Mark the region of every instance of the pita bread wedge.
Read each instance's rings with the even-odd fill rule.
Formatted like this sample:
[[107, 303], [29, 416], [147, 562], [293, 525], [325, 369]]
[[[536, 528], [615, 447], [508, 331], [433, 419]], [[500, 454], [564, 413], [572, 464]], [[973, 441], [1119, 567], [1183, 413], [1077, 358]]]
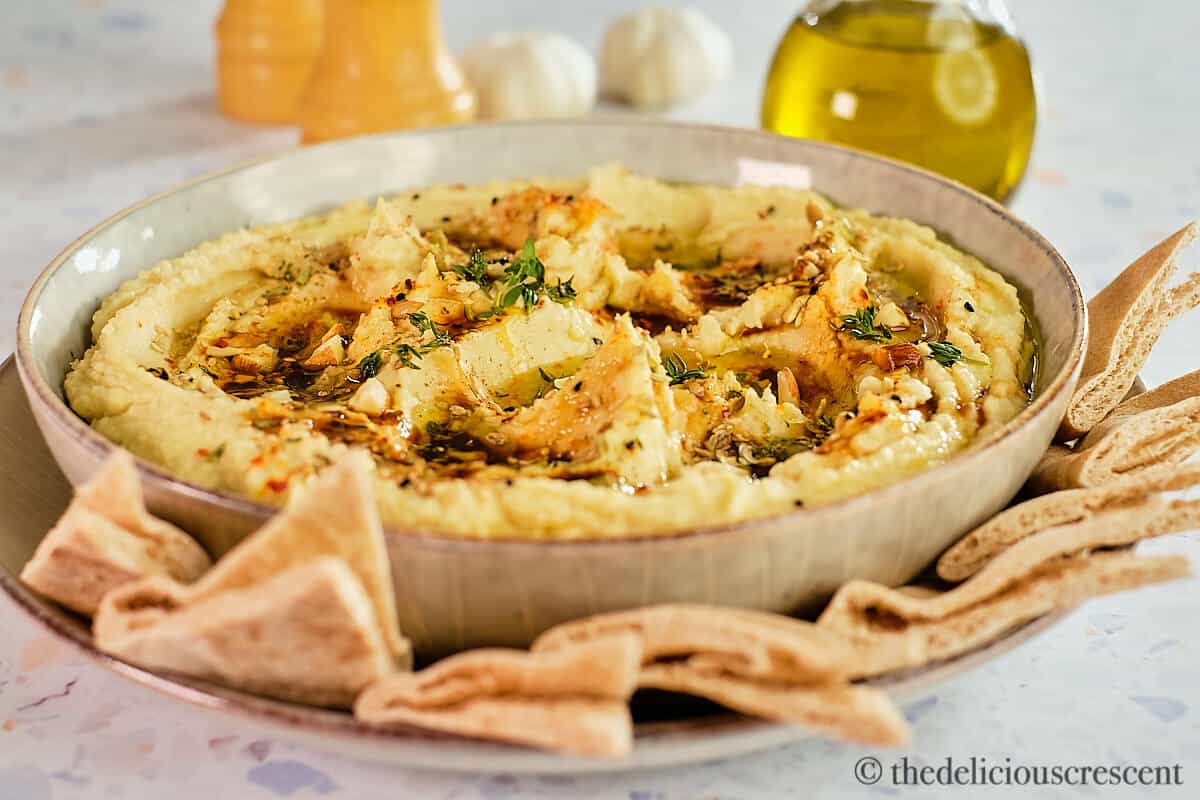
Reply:
[[350, 707], [359, 691], [395, 668], [369, 599], [354, 573], [336, 557], [317, 557], [243, 589], [230, 589], [196, 599], [190, 589], [158, 576], [122, 586], [106, 595], [97, 613], [94, 628], [95, 641], [100, 650], [148, 669], [174, 672], [289, 701], [332, 707]]
[[945, 620], [1002, 593], [1014, 584], [1026, 580], [1044, 566], [1064, 557], [1097, 549], [1127, 546], [1140, 540], [1200, 526], [1200, 501], [1153, 497], [1140, 505], [1103, 512], [1086, 521], [1050, 528], [1028, 536], [998, 554], [967, 582], [934, 596], [918, 597], [868, 581], [857, 580], [846, 583], [838, 590], [818, 620], [818, 625], [846, 630], [855, 628], [870, 618], [881, 614], [908, 622]]
[[642, 647], [638, 638], [626, 632], [538, 654], [506, 649], [481, 649], [462, 653], [441, 661], [418, 673], [395, 673], [366, 688], [355, 705], [355, 716], [369, 724], [385, 726], [400, 724], [587, 755], [612, 756], [627, 754], [632, 744], [632, 724], [625, 703], [636, 687]]
[[281, 512], [228, 553], [193, 586], [191, 599], [195, 601], [233, 589], [248, 588], [293, 566], [326, 555], [341, 558], [358, 578], [371, 601], [385, 640], [400, 666], [406, 669], [411, 666], [411, 645], [400, 633], [386, 543], [372, 490], [370, 456], [356, 450], [326, 469]]
[[635, 635], [627, 633], [604, 637], [572, 645], [559, 650], [534, 654], [520, 650], [489, 648], [467, 651], [444, 659], [419, 672], [394, 674], [372, 689], [373, 701], [417, 707], [433, 707], [457, 704], [481, 696], [511, 695], [531, 697], [587, 697], [626, 700], [635, 690], [641, 659], [641, 642]]
[[1156, 466], [1180, 464], [1200, 449], [1200, 371], [1196, 371], [1121, 403], [1072, 448], [1053, 447], [1038, 465], [1030, 479], [1030, 488], [1043, 492], [1087, 486], [1096, 486], [1123, 476], [1135, 475]]
[[773, 683], [697, 669], [686, 661], [648, 664], [642, 670], [639, 686], [704, 697], [728, 708], [760, 718], [805, 726], [844, 740], [875, 746], [901, 746], [909, 741], [910, 729], [903, 717], [885, 693], [877, 689], [839, 684], [800, 686]]
[[546, 631], [531, 645], [534, 652], [554, 650], [596, 638], [626, 632], [638, 633], [643, 643], [643, 664], [661, 659], [686, 656], [702, 656], [709, 663], [732, 675], [796, 682], [826, 682], [844, 677], [847, 653], [842, 643], [808, 622], [758, 611], [711, 606], [683, 604], [665, 604], [628, 611], [603, 614], [562, 624]]
[[91, 479], [79, 486], [65, 513], [47, 534], [21, 572], [21, 580], [34, 591], [88, 617], [94, 614], [105, 592], [147, 575], [164, 575], [186, 583], [195, 580], [211, 566], [211, 560], [199, 544], [182, 531], [146, 512], [140, 483], [132, 457], [125, 451], [115, 450]]
[[1060, 559], [1043, 566], [1034, 574], [980, 603], [945, 618], [909, 620], [886, 612], [824, 618], [818, 623], [842, 633], [857, 651], [852, 671], [854, 677], [868, 677], [919, 666], [965, 653], [1001, 636], [1005, 632], [1052, 611], [1074, 607], [1092, 597], [1129, 590], [1146, 585], [1186, 577], [1189, 573], [1188, 559], [1177, 555], [1145, 557], [1126, 552], [1103, 552]]
[[974, 530], [946, 551], [937, 561], [937, 575], [944, 580], [958, 583], [972, 576], [1000, 552], [1032, 534], [1057, 526], [1089, 520], [1105, 512], [1138, 506], [1154, 493], [1187, 489], [1200, 483], [1200, 462], [1181, 465], [1160, 465], [1093, 487], [1055, 492], [1037, 497], [1003, 511]]
[[369, 724], [391, 728], [409, 726], [464, 736], [523, 745], [541, 749], [594, 757], [622, 757], [632, 750], [632, 721], [627, 704], [623, 701], [588, 698], [528, 698], [513, 696], [478, 697], [457, 705], [435, 708], [414, 708], [406, 706], [356, 708], [356, 717]]
[[1177, 286], [1168, 285], [1176, 270], [1176, 257], [1200, 232], [1200, 224], [1194, 223], [1182, 229], [1140, 257], [1088, 303], [1089, 343], [1077, 390], [1072, 398], [1057, 437], [1060, 442], [1071, 441], [1088, 432], [1114, 409], [1132, 386], [1152, 347], [1171, 320], [1200, 304], [1200, 273], [1193, 273]]

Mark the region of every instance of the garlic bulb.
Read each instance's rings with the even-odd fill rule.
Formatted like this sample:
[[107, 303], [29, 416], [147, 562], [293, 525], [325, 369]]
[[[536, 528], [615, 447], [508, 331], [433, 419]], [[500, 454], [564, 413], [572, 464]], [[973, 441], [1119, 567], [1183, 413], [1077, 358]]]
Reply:
[[690, 8], [651, 8], [629, 14], [615, 21], [606, 32], [600, 53], [600, 83], [603, 94], [625, 100], [640, 108], [665, 108], [697, 98], [710, 90], [727, 77], [732, 67], [732, 41], [726, 32], [700, 11]]
[[463, 55], [461, 61], [469, 81], [477, 93], [480, 118], [500, 120], [579, 116], [588, 113], [594, 105], [596, 93], [596, 68], [593, 58], [580, 44], [562, 34], [547, 32], [503, 33], [491, 35], [471, 46]]

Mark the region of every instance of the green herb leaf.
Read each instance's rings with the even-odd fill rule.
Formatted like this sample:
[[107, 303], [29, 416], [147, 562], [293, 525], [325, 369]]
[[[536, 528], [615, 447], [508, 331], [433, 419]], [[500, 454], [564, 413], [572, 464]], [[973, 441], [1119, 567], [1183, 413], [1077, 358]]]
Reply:
[[411, 345], [407, 344], [400, 344], [392, 347], [397, 356], [399, 361], [406, 367], [413, 369], [420, 369], [419, 365], [415, 362], [421, 361], [422, 353]]
[[488, 273], [488, 264], [480, 250], [476, 248], [472, 250], [468, 263], [452, 267], [452, 271], [458, 274], [466, 280], [474, 282], [482, 286], [490, 282], [491, 278]]
[[506, 266], [504, 273], [505, 278], [499, 289], [494, 301], [493, 314], [503, 311], [521, 301], [526, 312], [536, 305], [539, 295], [544, 292], [548, 297], [556, 302], [564, 303], [574, 298], [576, 293], [570, 279], [548, 287], [545, 282], [545, 267], [536, 254], [533, 239], [527, 239], [522, 248], [521, 253]]
[[841, 330], [848, 332], [854, 339], [876, 342], [882, 342], [892, 339], [892, 334], [887, 328], [877, 324], [875, 318], [876, 308], [872, 305], [858, 311], [851, 315], [841, 316]]
[[835, 424], [833, 419], [827, 415], [820, 413], [809, 421], [806, 426], [806, 434], [798, 440], [808, 449], [814, 449], [824, 443], [834, 431]]
[[698, 368], [689, 368], [683, 358], [677, 354], [673, 354], [665, 359], [663, 363], [664, 368], [670, 380], [670, 385], [678, 385], [694, 379], [702, 379], [706, 377], [706, 373]]
[[546, 285], [546, 291], [547, 297], [553, 301], [562, 304], [568, 303], [577, 297], [577, 293], [572, 284], [573, 276], [565, 281], [560, 281], [555, 285]]
[[948, 342], [928, 342], [930, 350], [930, 357], [945, 367], [950, 367], [959, 361], [985, 367], [987, 363], [976, 359], [967, 358], [958, 347]]
[[302, 286], [306, 285], [312, 277], [312, 270], [297, 269], [291, 261], [283, 261], [279, 279]]
[[418, 352], [424, 354], [438, 348], [451, 345], [453, 340], [449, 333], [443, 329], [439, 329], [424, 312], [416, 312], [408, 315], [410, 322], [420, 331], [431, 334], [431, 340], [419, 346]]
[[358, 366], [360, 376], [364, 381], [377, 375], [382, 365], [382, 351], [377, 350], [364, 357], [359, 361]]

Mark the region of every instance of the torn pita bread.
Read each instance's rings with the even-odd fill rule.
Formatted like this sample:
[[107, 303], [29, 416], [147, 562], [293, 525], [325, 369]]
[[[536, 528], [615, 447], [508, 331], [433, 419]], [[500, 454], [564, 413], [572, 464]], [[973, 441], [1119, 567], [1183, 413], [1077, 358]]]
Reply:
[[383, 708], [365, 707], [360, 712], [356, 707], [356, 717], [368, 724], [390, 728], [410, 726], [464, 736], [523, 745], [541, 749], [594, 757], [618, 757], [626, 755], [632, 750], [632, 721], [627, 704], [623, 701], [588, 698], [528, 698], [513, 696], [479, 697], [457, 705], [435, 708], [413, 708], [401, 705]]
[[806, 725], [827, 734], [862, 743], [885, 745], [898, 745], [908, 740], [908, 727], [885, 695], [875, 690], [848, 686], [845, 682], [855, 653], [840, 636], [830, 634], [805, 621], [751, 610], [686, 604], [670, 604], [600, 615], [559, 625], [545, 632], [533, 645], [534, 652], [560, 653], [601, 637], [636, 634], [642, 640], [643, 654], [638, 686], [701, 696], [732, 709], [763, 718]]
[[881, 614], [910, 622], [945, 620], [1004, 592], [1012, 586], [1026, 580], [1044, 566], [1064, 557], [1102, 548], [1123, 547], [1145, 539], [1200, 526], [1200, 501], [1154, 497], [1139, 505], [1103, 512], [1086, 521], [1046, 529], [1018, 541], [994, 557], [967, 582], [934, 596], [916, 597], [879, 584], [861, 580], [849, 581], [838, 590], [819, 618], [818, 625], [850, 631], [868, 625], [871, 617]]
[[626, 611], [603, 614], [561, 624], [546, 631], [531, 645], [534, 652], [554, 650], [576, 643], [622, 632], [634, 632], [642, 638], [644, 663], [681, 656], [701, 656], [711, 665], [718, 665], [727, 674], [794, 682], [827, 682], [844, 677], [847, 653], [841, 642], [807, 622], [778, 615], [743, 609], [687, 604], [667, 604]]
[[481, 696], [512, 695], [531, 697], [586, 697], [626, 700], [635, 690], [642, 652], [640, 638], [630, 633], [623, 633], [574, 644], [559, 650], [534, 654], [521, 650], [490, 648], [467, 651], [444, 659], [417, 673], [396, 673], [372, 689], [372, 703], [401, 704], [414, 707], [433, 707], [457, 704]]
[[359, 580], [370, 599], [385, 640], [398, 663], [404, 670], [411, 667], [411, 645], [400, 632], [387, 548], [373, 493], [370, 455], [355, 450], [326, 469], [282, 511], [219, 560], [215, 567], [194, 584], [190, 597], [193, 602], [230, 590], [248, 588], [289, 568], [321, 556], [332, 556], [342, 559]]
[[1096, 486], [1123, 476], [1135, 475], [1156, 466], [1181, 464], [1200, 449], [1200, 371], [1196, 371], [1123, 402], [1089, 432], [1074, 448], [1052, 447], [1037, 466], [1028, 483], [1033, 490], [1043, 492], [1087, 486]]
[[1135, 507], [1157, 492], [1176, 491], [1200, 485], [1200, 462], [1181, 465], [1160, 465], [1093, 487], [1060, 491], [1034, 498], [1005, 510], [978, 527], [946, 551], [937, 561], [937, 575], [945, 581], [960, 582], [973, 575], [1000, 552], [1032, 534], [1057, 526], [1086, 521], [1106, 512]]
[[1194, 223], [1182, 229], [1140, 257], [1088, 303], [1089, 343], [1077, 389], [1071, 400], [1057, 436], [1059, 442], [1071, 441], [1088, 432], [1115, 408], [1134, 383], [1151, 349], [1169, 322], [1200, 304], [1200, 273], [1193, 273], [1177, 286], [1168, 285], [1176, 270], [1176, 257], [1200, 232], [1200, 224]]
[[616, 756], [628, 753], [632, 745], [632, 723], [625, 703], [636, 687], [641, 658], [641, 643], [634, 634], [622, 633], [539, 654], [507, 649], [480, 649], [451, 656], [418, 673], [395, 673], [367, 687], [355, 704], [355, 716], [371, 725], [392, 726], [399, 724], [586, 755]]
[[908, 724], [885, 693], [877, 689], [839, 684], [804, 686], [781, 684], [712, 672], [684, 661], [649, 664], [644, 667], [639, 682], [639, 686], [704, 697], [730, 709], [760, 718], [805, 726], [840, 739], [873, 746], [900, 746], [909, 742], [910, 732]]
[[369, 599], [356, 576], [340, 559], [320, 556], [280, 572], [252, 586], [193, 598], [191, 590], [163, 577], [149, 577], [107, 593], [97, 613], [94, 628], [95, 642], [102, 651], [148, 669], [169, 671], [284, 700], [323, 706], [350, 707], [358, 692], [395, 668]]
[[149, 514], [145, 507], [140, 482], [132, 457], [124, 450], [114, 450], [95, 475], [79, 487], [65, 512], [45, 537], [21, 572], [21, 580], [33, 590], [78, 613], [92, 617], [106, 592], [147, 575], [165, 575], [185, 583], [195, 580], [211, 566], [211, 560], [199, 544], [181, 530]]
[[1071, 608], [1092, 597], [1134, 589], [1142, 586], [1182, 578], [1190, 574], [1186, 557], [1175, 555], [1144, 557], [1127, 552], [1103, 552], [1060, 559], [1044, 566], [1026, 579], [976, 605], [944, 618], [911, 620], [886, 612], [872, 612], [851, 616], [824, 617], [817, 623], [843, 634], [858, 652], [852, 669], [854, 677], [868, 677], [921, 666], [968, 652], [1001, 636], [1005, 632], [1055, 610]]

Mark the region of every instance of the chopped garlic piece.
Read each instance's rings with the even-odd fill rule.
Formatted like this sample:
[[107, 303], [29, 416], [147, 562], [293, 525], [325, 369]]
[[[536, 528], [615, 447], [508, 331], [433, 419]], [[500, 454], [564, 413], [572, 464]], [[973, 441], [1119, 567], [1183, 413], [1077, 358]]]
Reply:
[[383, 413], [387, 408], [389, 398], [388, 391], [381, 381], [373, 377], [362, 383], [350, 400], [348, 404], [350, 408], [368, 415], [376, 416]]

